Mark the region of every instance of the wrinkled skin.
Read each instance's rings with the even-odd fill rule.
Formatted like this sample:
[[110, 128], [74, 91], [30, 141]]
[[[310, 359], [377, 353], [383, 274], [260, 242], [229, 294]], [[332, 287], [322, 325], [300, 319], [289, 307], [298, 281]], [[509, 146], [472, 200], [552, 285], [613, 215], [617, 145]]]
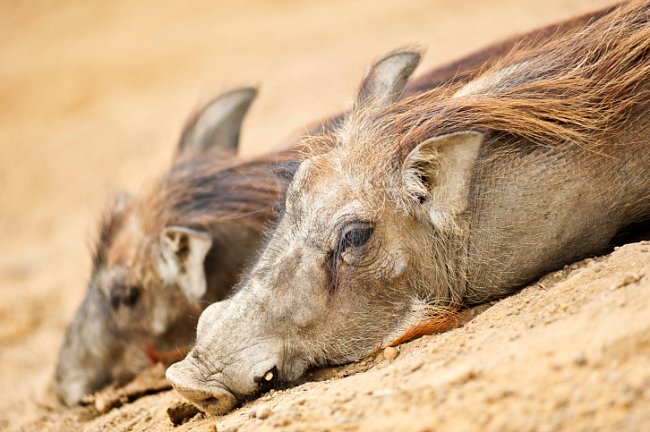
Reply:
[[[433, 258], [448, 238], [444, 231], [432, 239], [430, 222], [423, 222], [424, 212], [408, 213], [382, 191], [397, 188], [398, 177], [372, 176], [360, 171], [355, 163], [346, 165], [341, 148], [302, 163], [286, 193], [285, 212], [260, 258], [232, 297], [207, 308], [201, 316], [197, 330], [197, 344], [184, 361], [171, 365], [166, 375], [175, 388], [203, 410], [213, 413], [222, 413], [232, 409], [239, 400], [263, 387], [267, 372], [272, 372], [276, 381], [293, 381], [302, 375], [308, 366], [351, 362], [390, 342], [422, 318], [427, 309], [425, 300], [434, 294], [441, 300], [454, 301], [453, 278], [446, 270], [432, 271], [432, 265], [419, 266], [410, 256], [426, 254]], [[365, 105], [386, 105], [396, 100], [419, 59], [418, 53], [406, 52], [390, 56], [378, 64], [361, 86], [356, 109], [364, 109]], [[471, 169], [472, 160], [457, 170]], [[441, 287], [436, 294], [426, 287]]]
[[[345, 194], [345, 203], [334, 213], [324, 205], [316, 205], [305, 210], [290, 206], [258, 262], [232, 298], [209, 306], [201, 316], [197, 330], [197, 344], [185, 360], [170, 367], [166, 375], [176, 389], [203, 410], [217, 414], [228, 411], [243, 397], [254, 393], [263, 386], [265, 373], [272, 371], [278, 381], [290, 382], [300, 377], [308, 367], [354, 361], [391, 341], [412, 324], [412, 315], [420, 310], [425, 292], [419, 292], [420, 283], [413, 283], [418, 273], [408, 258], [427, 238], [426, 231], [403, 240], [399, 233], [410, 229], [412, 234], [419, 228], [415, 218], [404, 219], [395, 206], [384, 202], [380, 212], [365, 212], [366, 208], [378, 208], [382, 203], [367, 196], [355, 196]], [[299, 195], [311, 203], [326, 203], [323, 199], [331, 190], [351, 192], [343, 182], [331, 180], [312, 190], [307, 187]], [[372, 229], [372, 236], [362, 245], [347, 244], [345, 238], [362, 239]], [[302, 165], [297, 175], [300, 180], [310, 170], [309, 163]], [[324, 239], [320, 227], [326, 226], [331, 235]], [[423, 280], [436, 280], [430, 275], [422, 274]], [[287, 196], [295, 192], [294, 185]]]
[[[255, 94], [254, 89], [240, 89], [223, 94], [204, 107], [190, 122], [184, 132], [172, 167], [155, 186], [137, 197], [122, 197], [112, 205], [101, 226], [86, 296], [67, 332], [59, 357], [53, 389], [63, 402], [69, 405], [79, 402], [82, 397], [114, 382], [124, 382], [146, 367], [158, 361], [168, 363], [182, 357], [193, 343], [197, 319], [205, 305], [223, 298], [237, 281], [239, 273], [257, 246], [265, 222], [263, 218], [240, 216], [231, 221], [220, 219], [213, 203], [223, 185], [244, 197], [251, 181], [243, 167], [240, 178], [220, 174], [219, 167], [234, 163], [241, 122]], [[186, 205], [182, 200], [195, 194], [210, 202]], [[266, 200], [259, 198], [259, 206], [270, 209], [277, 196], [271, 192]], [[215, 216], [198, 220], [201, 211]], [[224, 193], [225, 209], [229, 198]]]
[[[206, 309], [199, 320], [196, 345], [184, 360], [167, 369], [167, 377], [177, 391], [204, 411], [218, 415], [230, 411], [243, 399], [277, 381], [294, 381], [309, 367], [354, 361], [387, 344], [431, 318], [440, 308], [500, 298], [548, 271], [575, 260], [607, 249], [618, 231], [630, 224], [650, 217], [650, 192], [644, 179], [650, 178], [649, 127], [644, 106], [628, 115], [625, 128], [601, 154], [575, 146], [537, 147], [514, 141], [511, 135], [464, 130], [427, 137], [402, 155], [386, 156], [397, 139], [380, 126], [382, 115], [398, 98], [419, 59], [417, 52], [402, 52], [390, 55], [376, 64], [362, 84], [352, 113], [338, 131], [322, 138], [336, 142], [332, 151], [303, 161], [286, 193], [284, 214], [257, 262], [240, 283], [233, 296]], [[460, 88], [451, 97], [467, 100], [516, 85], [517, 68], [506, 68]], [[548, 63], [542, 60], [538, 65], [526, 64], [536, 74]], [[406, 110], [408, 100], [394, 110]]]

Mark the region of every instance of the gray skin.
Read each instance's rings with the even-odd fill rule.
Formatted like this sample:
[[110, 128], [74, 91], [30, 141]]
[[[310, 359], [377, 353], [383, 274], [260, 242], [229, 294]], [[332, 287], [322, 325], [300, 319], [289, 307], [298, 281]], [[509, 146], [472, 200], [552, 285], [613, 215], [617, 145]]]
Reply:
[[[307, 159], [301, 164], [286, 194], [284, 214], [258, 260], [230, 298], [207, 307], [199, 319], [196, 345], [185, 359], [167, 369], [167, 377], [177, 391], [201, 409], [214, 414], [226, 413], [247, 397], [265, 387], [267, 379], [290, 382], [301, 376], [308, 367], [353, 362], [399, 337], [429, 316], [432, 306], [475, 303], [502, 297], [537, 277], [564, 264], [607, 249], [614, 234], [628, 224], [650, 216], [650, 196], [646, 179], [650, 177], [649, 126], [645, 116], [629, 117], [630, 132], [622, 134], [610, 148], [635, 157], [612, 157], [571, 147], [571, 153], [543, 148], [518, 154], [503, 137], [467, 131], [432, 137], [417, 146], [395, 166], [382, 163], [381, 148], [389, 148], [394, 138], [360, 120], [355, 122], [355, 113], [370, 112], [395, 102], [420, 58], [416, 52], [401, 52], [389, 56], [377, 63], [362, 83], [351, 118], [337, 134], [340, 145], [327, 153]], [[499, 73], [467, 85], [459, 94], [489, 90], [491, 82], [509, 78]]]
[[[123, 382], [154, 362], [176, 360], [185, 354], [194, 340], [196, 322], [201, 311], [208, 304], [223, 298], [237, 281], [240, 271], [250, 258], [260, 239], [263, 222], [247, 223], [245, 216], [232, 223], [182, 225], [184, 211], [190, 220], [190, 210], [176, 209], [176, 221], [162, 220], [166, 214], [163, 190], [159, 189], [139, 197], [122, 199], [112, 205], [101, 231], [86, 295], [67, 331], [59, 356], [53, 388], [59, 399], [69, 406], [78, 403], [84, 395], [91, 393], [114, 381]], [[256, 94], [255, 89], [243, 88], [225, 93], [211, 101], [192, 120], [183, 134], [172, 169], [163, 179], [163, 188], [170, 184], [180, 187], [178, 183], [169, 183], [169, 178], [181, 178], [188, 167], [198, 170], [206, 168], [204, 180], [211, 179], [208, 166], [235, 158], [243, 118]], [[202, 195], [209, 196], [220, 193], [218, 181], [214, 181], [213, 189]], [[249, 178], [242, 178], [238, 183], [248, 185]], [[228, 246], [228, 254], [222, 254], [223, 246]], [[210, 210], [209, 203], [205, 203], [206, 211]]]

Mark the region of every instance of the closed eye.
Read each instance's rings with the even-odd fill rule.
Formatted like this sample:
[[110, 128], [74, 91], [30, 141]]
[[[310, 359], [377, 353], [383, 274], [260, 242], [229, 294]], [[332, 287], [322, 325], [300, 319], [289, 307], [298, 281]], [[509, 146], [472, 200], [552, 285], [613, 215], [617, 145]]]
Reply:
[[135, 306], [140, 298], [141, 292], [140, 287], [133, 285], [129, 285], [121, 283], [116, 283], [111, 289], [109, 299], [112, 309], [118, 309], [122, 305], [129, 307]]
[[342, 230], [337, 246], [333, 252], [333, 257], [337, 262], [343, 253], [349, 249], [362, 247], [368, 242], [372, 235], [374, 230], [374, 225], [370, 223], [356, 221], [346, 225]]
[[370, 238], [373, 232], [374, 228], [373, 226], [356, 226], [348, 229], [344, 232], [341, 239], [340, 244], [343, 248], [352, 247], [359, 247], [364, 245]]
[[338, 282], [338, 278], [339, 266], [343, 259], [344, 254], [350, 250], [364, 246], [370, 239], [374, 231], [374, 225], [370, 223], [357, 221], [348, 224], [343, 228], [337, 245], [330, 255], [328, 261], [329, 279], [327, 285], [327, 290], [330, 294], [334, 292]]

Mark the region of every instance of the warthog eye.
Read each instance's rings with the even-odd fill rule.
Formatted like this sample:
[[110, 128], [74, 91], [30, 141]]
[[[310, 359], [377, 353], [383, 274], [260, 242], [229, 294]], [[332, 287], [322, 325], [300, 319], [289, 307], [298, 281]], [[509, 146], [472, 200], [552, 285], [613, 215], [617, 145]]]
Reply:
[[355, 221], [346, 225], [343, 229], [336, 248], [331, 252], [328, 264], [330, 279], [327, 285], [328, 292], [333, 293], [337, 285], [337, 277], [340, 263], [344, 262], [350, 265], [354, 265], [361, 255], [361, 249], [356, 249], [365, 245], [373, 234], [374, 228], [373, 224], [366, 222]]
[[368, 227], [364, 228], [355, 228], [351, 229], [345, 233], [343, 237], [342, 242], [344, 246], [359, 247], [364, 245], [369, 239], [373, 231], [373, 227]]
[[354, 222], [346, 227], [343, 231], [339, 244], [339, 252], [343, 252], [347, 247], [359, 247], [364, 245], [370, 238], [373, 232], [374, 228], [370, 223]]
[[134, 306], [138, 301], [140, 297], [141, 291], [139, 287], [134, 285], [128, 285], [119, 283], [113, 286], [110, 292], [110, 304], [113, 309], [117, 309], [120, 305], [124, 305], [128, 307]]

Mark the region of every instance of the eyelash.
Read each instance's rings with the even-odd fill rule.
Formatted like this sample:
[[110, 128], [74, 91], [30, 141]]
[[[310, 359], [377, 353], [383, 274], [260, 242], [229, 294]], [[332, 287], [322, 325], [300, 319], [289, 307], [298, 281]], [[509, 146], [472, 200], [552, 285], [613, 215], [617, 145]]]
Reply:
[[332, 263], [331, 268], [335, 273], [338, 269], [338, 265], [341, 259], [342, 253], [349, 247], [360, 247], [366, 244], [372, 235], [374, 228], [372, 225], [365, 224], [362, 226], [358, 226], [345, 231], [341, 236], [338, 244], [336, 248], [332, 253]]
[[[327, 286], [328, 292], [332, 293], [335, 291], [337, 283], [337, 277], [339, 270], [339, 266], [343, 258], [342, 257], [343, 252], [349, 247], [361, 247], [367, 243], [374, 231], [374, 226], [367, 223], [358, 223], [357, 226], [351, 229], [342, 231], [337, 247], [330, 253], [328, 268], [329, 280]], [[351, 239], [350, 234], [356, 232], [357, 235], [360, 231], [362, 235]]]
[[367, 227], [359, 228], [354, 228], [347, 231], [342, 237], [340, 244], [340, 246], [347, 247], [359, 247], [364, 245], [368, 241], [372, 234], [373, 230], [372, 225]]

